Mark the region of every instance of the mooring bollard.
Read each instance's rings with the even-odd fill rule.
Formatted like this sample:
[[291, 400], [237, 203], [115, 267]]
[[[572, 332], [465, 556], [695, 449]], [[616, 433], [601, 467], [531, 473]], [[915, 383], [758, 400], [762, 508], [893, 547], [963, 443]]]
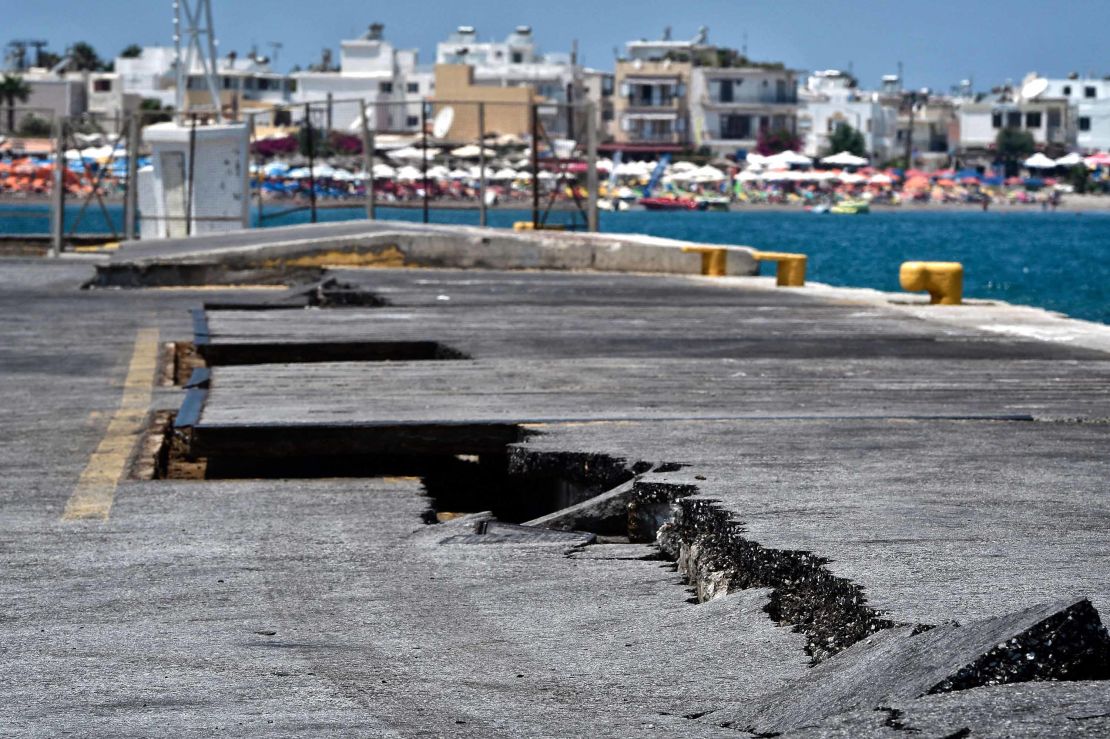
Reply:
[[963, 267], [959, 262], [930, 262], [912, 261], [901, 264], [899, 277], [901, 287], [908, 291], [925, 291], [930, 294], [930, 304], [951, 305], [960, 305], [962, 301]]
[[776, 285], [782, 287], [801, 287], [805, 285], [805, 281], [807, 258], [805, 254], [793, 253], [771, 252], [757, 251], [754, 257], [759, 261], [772, 261], [776, 263]]
[[707, 276], [725, 276], [727, 272], [727, 250], [720, 247], [698, 246], [681, 247], [683, 253], [697, 253], [701, 255], [701, 274]]

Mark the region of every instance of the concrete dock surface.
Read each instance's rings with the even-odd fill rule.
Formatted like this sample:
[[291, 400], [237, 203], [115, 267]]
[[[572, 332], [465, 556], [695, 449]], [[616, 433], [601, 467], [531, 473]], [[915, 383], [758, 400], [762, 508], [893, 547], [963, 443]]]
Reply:
[[[110, 262], [5, 260], [0, 265], [3, 308], [0, 536], [5, 554], [0, 722], [4, 735], [593, 736], [1096, 736], [1110, 734], [1110, 646], [1104, 615], [1110, 607], [1110, 329], [1011, 306], [933, 307], [869, 292], [824, 288], [780, 289], [761, 277], [703, 278], [686, 256], [650, 257], [659, 270], [578, 271], [413, 264], [419, 249], [401, 246], [400, 265], [357, 270], [305, 260], [305, 246], [261, 244], [245, 262], [240, 247], [215, 241], [184, 255], [174, 244], [125, 249]], [[188, 388], [174, 372], [170, 341], [204, 367]], [[149, 473], [152, 448], [193, 475]], [[121, 277], [158, 284], [146, 289], [80, 289]], [[235, 277], [287, 285], [218, 284], [223, 263]], [[307, 265], [331, 282], [292, 288]], [[389, 245], [377, 242], [354, 253], [381, 255]], [[184, 260], [207, 265], [203, 273], [178, 270]], [[176, 413], [176, 430], [155, 420]]]

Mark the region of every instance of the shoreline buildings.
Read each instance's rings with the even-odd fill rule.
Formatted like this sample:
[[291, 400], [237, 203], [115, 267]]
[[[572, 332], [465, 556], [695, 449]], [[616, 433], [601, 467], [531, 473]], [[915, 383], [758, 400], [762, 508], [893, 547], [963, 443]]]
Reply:
[[[710, 42], [707, 27], [688, 39], [674, 38], [668, 28], [659, 39], [628, 41], [611, 70], [580, 66], [576, 53], [540, 53], [532, 26], [516, 25], [500, 40], [483, 40], [474, 26], [461, 26], [436, 45], [433, 63], [421, 64], [417, 48], [399, 48], [385, 38], [384, 26], [374, 22], [362, 37], [340, 41], [337, 64], [328, 53], [308, 70], [281, 74], [256, 52], [224, 54], [217, 62], [218, 101], [225, 117], [235, 121], [252, 111], [286, 110], [263, 123], [296, 123], [304, 117], [305, 104], [312, 104], [314, 125], [354, 133], [359, 127], [363, 99], [371, 129], [409, 135], [420, 131], [423, 100], [429, 117], [452, 101], [458, 103], [451, 134], [463, 139], [477, 135], [476, 102], [487, 102], [485, 131], [525, 137], [531, 128], [526, 106], [538, 102], [540, 124], [549, 138], [583, 138], [583, 110], [568, 112], [567, 103], [593, 102], [601, 150], [635, 158], [682, 152], [738, 158], [756, 149], [762, 133], [787, 132], [801, 140], [801, 150], [813, 158], [829, 154], [830, 137], [843, 125], [861, 133], [866, 154], [877, 163], [903, 160], [908, 152], [913, 166], [929, 168], [992, 161], [998, 132], [1009, 127], [1029, 132], [1037, 148], [1052, 154], [1067, 150], [1089, 153], [1110, 149], [1110, 78], [1073, 74], [1061, 79], [1028, 74], [1019, 86], [1007, 82], [988, 93], [975, 93], [967, 81], [950, 94], [904, 89], [899, 75], [884, 76], [877, 88], [866, 88], [852, 73], [834, 69], [803, 72], [779, 63], [752, 62], [743, 52]], [[152, 46], [114, 60], [112, 71], [67, 71], [68, 58], [51, 68], [26, 66], [24, 54], [13, 70], [30, 85], [30, 98], [17, 104], [16, 120], [87, 116], [114, 132], [119, 121], [152, 100], [165, 109], [175, 105], [175, 53], [172, 47]], [[211, 111], [211, 100], [203, 70], [195, 66], [189, 73], [183, 104], [186, 113]]]

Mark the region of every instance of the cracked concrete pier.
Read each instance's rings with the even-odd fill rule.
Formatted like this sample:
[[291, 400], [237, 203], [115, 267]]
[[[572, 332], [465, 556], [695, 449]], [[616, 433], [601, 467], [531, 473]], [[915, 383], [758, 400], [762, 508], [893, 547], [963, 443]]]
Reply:
[[[0, 276], [5, 316], [0, 395], [4, 401], [0, 534], [5, 554], [0, 724], [8, 735], [254, 734], [396, 736], [937, 736], [1095, 736], [1110, 732], [1110, 645], [1103, 616], [1110, 607], [1110, 329], [1006, 305], [929, 308], [911, 297], [826, 288], [778, 289], [750, 272], [739, 248], [732, 278], [704, 279], [678, 245], [611, 236], [603, 240], [358, 224], [124, 248], [110, 263], [4, 261]], [[142, 368], [156, 342], [175, 342], [156, 375]], [[77, 516], [67, 503], [91, 485], [98, 505]], [[148, 470], [177, 466], [195, 479], [149, 479]], [[197, 363], [207, 365], [190, 388], [172, 384]], [[153, 423], [155, 410], [176, 413], [177, 430]], [[82, 284], [142, 286], [159, 289], [79, 289]], [[286, 288], [228, 285], [246, 279]]]

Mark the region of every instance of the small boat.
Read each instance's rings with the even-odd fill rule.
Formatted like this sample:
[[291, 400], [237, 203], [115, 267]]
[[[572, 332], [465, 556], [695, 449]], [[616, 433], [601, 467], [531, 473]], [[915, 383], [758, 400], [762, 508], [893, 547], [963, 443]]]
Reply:
[[831, 208], [830, 204], [824, 203], [819, 203], [811, 208], [809, 212], [816, 214], [824, 214], [830, 212]]
[[854, 200], [848, 200], [836, 204], [829, 209], [829, 212], [833, 214], [850, 215], [865, 214], [870, 212], [870, 206], [866, 201]]
[[709, 210], [718, 210], [725, 211], [729, 210], [730, 200], [728, 197], [719, 195], [709, 196], [702, 195], [695, 198], [698, 203], [704, 202]]
[[648, 197], [650, 198], [643, 198], [638, 202], [649, 210], [698, 210], [705, 211], [708, 207], [709, 203], [705, 201], [699, 201], [691, 199], [679, 198]]
[[631, 206], [624, 200], [613, 198], [615, 199], [611, 199], [602, 198], [598, 200], [598, 209], [606, 211], [622, 211], [626, 210]]

